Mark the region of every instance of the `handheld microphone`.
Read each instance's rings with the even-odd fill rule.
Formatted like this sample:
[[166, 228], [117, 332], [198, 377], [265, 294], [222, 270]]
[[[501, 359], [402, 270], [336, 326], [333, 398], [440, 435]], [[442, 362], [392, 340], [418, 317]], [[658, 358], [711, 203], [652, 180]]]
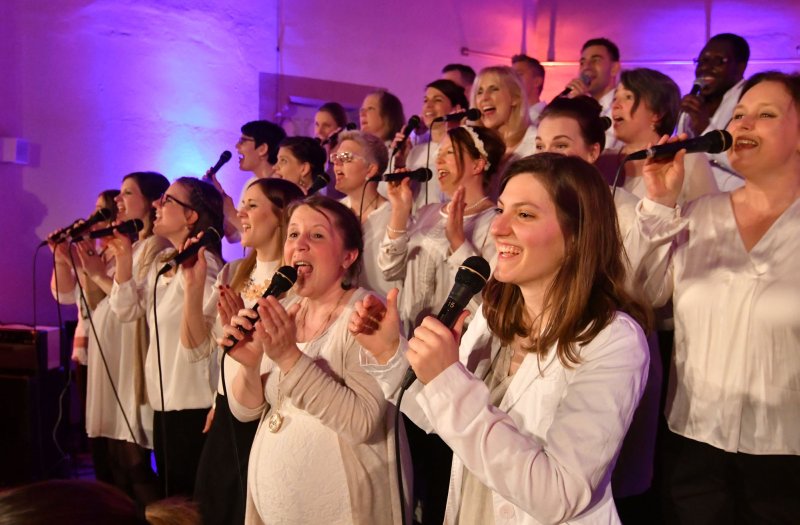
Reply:
[[420, 123], [420, 117], [414, 114], [408, 121], [402, 132], [404, 138], [396, 144], [391, 153], [390, 157], [393, 157], [402, 147], [405, 143], [409, 137], [412, 131], [418, 127]]
[[421, 182], [428, 182], [432, 177], [432, 171], [427, 168], [419, 168], [415, 170], [406, 172], [397, 172], [380, 175], [375, 175], [367, 180], [367, 182], [398, 182], [405, 178], [409, 178], [414, 181]]
[[[455, 278], [455, 282], [444, 304], [438, 314], [437, 319], [451, 329], [461, 313], [474, 295], [481, 291], [491, 274], [489, 263], [481, 256], [471, 256], [464, 261], [457, 272]], [[401, 384], [401, 389], [405, 390], [409, 388], [416, 378], [413, 368], [409, 367]]]
[[[269, 286], [261, 297], [264, 298], [271, 296], [277, 297], [288, 291], [294, 284], [297, 278], [297, 272], [295, 268], [289, 265], [278, 268], [272, 278]], [[237, 342], [230, 334], [227, 338], [230, 344], [223, 346], [223, 351], [227, 354]], [[257, 310], [254, 310], [255, 314], [255, 318], [250, 318], [254, 325], [259, 318]], [[253, 330], [245, 330], [240, 328], [241, 332], [246, 335], [251, 334]]]
[[196, 256], [200, 249], [207, 246], [220, 241], [221, 237], [218, 231], [214, 227], [209, 227], [204, 232], [203, 236], [195, 243], [191, 245], [183, 251], [178, 253], [173, 259], [169, 261], [159, 270], [158, 275], [163, 275], [172, 269], [177, 267], [194, 256]]
[[470, 121], [476, 121], [481, 118], [481, 113], [479, 109], [475, 108], [469, 108], [471, 109], [450, 114], [435, 118], [432, 122], [432, 124], [440, 122], [456, 122], [460, 121], [465, 118]]
[[113, 235], [115, 230], [128, 235], [139, 232], [144, 228], [144, 222], [140, 219], [131, 219], [110, 227], [105, 228], [91, 232], [87, 235], [80, 237], [73, 237], [72, 242], [76, 242], [91, 239], [96, 239]]
[[674, 157], [680, 150], [684, 149], [689, 153], [718, 153], [728, 150], [732, 144], [732, 137], [730, 133], [725, 130], [713, 130], [701, 136], [681, 141], [654, 146], [650, 148], [632, 153], [624, 159], [626, 162], [630, 160], [641, 160], [651, 158], [658, 159], [662, 159]]
[[[564, 97], [570, 94], [574, 90], [570, 87], [566, 87], [562, 92], [558, 94], [555, 98], [559, 98]], [[585, 86], [589, 86], [591, 82], [591, 78], [588, 77], [585, 73], [581, 73], [579, 78], [583, 82]]]
[[708, 83], [705, 77], [697, 77], [694, 81], [690, 93], [691, 95], [698, 96], [702, 90]]
[[323, 172], [314, 176], [313, 181], [311, 185], [308, 189], [307, 194], [309, 196], [314, 194], [320, 190], [326, 187], [330, 181], [330, 177], [327, 173]]
[[227, 150], [223, 151], [215, 165], [209, 169], [209, 176], [216, 174], [220, 168], [232, 158], [231, 152]]
[[80, 219], [76, 220], [70, 225], [55, 232], [42, 243], [45, 244], [49, 241], [59, 243], [66, 241], [68, 238], [82, 235], [86, 231], [99, 222], [112, 220], [112, 212], [107, 208], [99, 208], [83, 222], [79, 223]]
[[340, 128], [329, 135], [325, 140], [321, 141], [320, 145], [324, 146], [328, 144], [336, 144], [337, 142], [338, 136], [341, 132], [346, 131], [351, 131], [357, 129], [357, 124], [349, 122], [343, 127], [345, 128]]
[[612, 126], [613, 122], [611, 118], [607, 116], [602, 116], [601, 118], [600, 116], [601, 126], [604, 131], [609, 129]]

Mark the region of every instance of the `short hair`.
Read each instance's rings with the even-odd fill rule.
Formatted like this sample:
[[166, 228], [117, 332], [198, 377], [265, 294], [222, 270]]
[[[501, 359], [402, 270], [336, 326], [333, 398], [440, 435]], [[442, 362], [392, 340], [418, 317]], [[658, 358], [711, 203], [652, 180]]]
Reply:
[[339, 128], [344, 128], [346, 125], [348, 120], [346, 112], [343, 106], [337, 102], [328, 102], [319, 107], [318, 112], [325, 112], [331, 115]]
[[444, 66], [441, 72], [446, 73], [451, 71], [455, 71], [459, 72], [468, 84], [474, 84], [476, 73], [474, 69], [468, 65], [455, 63], [451, 63]]
[[758, 73], [750, 77], [744, 84], [740, 98], [748, 91], [757, 85], [763, 82], [775, 82], [781, 84], [789, 94], [793, 100], [795, 110], [800, 116], [800, 73], [786, 73], [772, 70]]
[[[366, 95], [377, 95], [379, 102], [379, 113], [381, 117], [387, 124], [387, 136], [381, 137], [384, 140], [391, 140], [402, 128], [405, 123], [405, 118], [402, 103], [397, 96], [384, 89], [379, 89]], [[338, 141], [341, 142], [341, 136]]]
[[469, 131], [463, 125], [451, 129], [447, 132], [454, 146], [454, 153], [457, 166], [463, 166], [462, 156], [465, 151], [472, 159], [485, 158], [489, 166], [484, 170], [482, 181], [484, 190], [489, 190], [495, 173], [497, 173], [506, 150], [505, 144], [499, 133], [489, 128], [478, 126], [470, 126], [481, 141], [486, 152], [486, 158], [482, 155]]
[[557, 97], [545, 107], [540, 115], [540, 122], [546, 118], [564, 117], [572, 119], [578, 124], [582, 138], [587, 145], [599, 144], [601, 153], [605, 146], [605, 131], [610, 127], [611, 121], [606, 117], [601, 117], [602, 107], [597, 100], [589, 96], [578, 96], [573, 98]]
[[540, 319], [528, 319], [523, 298], [519, 285], [498, 281], [492, 276], [483, 291], [483, 308], [491, 332], [507, 345], [517, 337], [530, 340], [529, 350], [543, 357], [554, 344], [560, 363], [569, 368], [581, 362], [579, 346], [590, 342], [616, 317], [618, 309], [628, 313], [647, 331], [650, 323], [650, 311], [625, 291], [626, 267], [622, 242], [612, 195], [597, 168], [579, 157], [545, 152], [523, 158], [512, 163], [506, 172], [501, 187], [501, 192], [512, 178], [529, 174], [543, 186], [555, 206], [557, 219], [565, 242], [564, 258], [544, 296], [544, 311], [549, 314], [546, 325], [539, 326]]
[[341, 286], [345, 289], [349, 289], [356, 285], [362, 262], [364, 247], [362, 228], [360, 220], [352, 210], [337, 200], [324, 196], [315, 194], [300, 201], [296, 201], [290, 205], [286, 213], [291, 217], [296, 210], [302, 206], [308, 206], [314, 210], [322, 213], [327, 212], [333, 216], [333, 224], [342, 236], [343, 246], [346, 250], [357, 250], [357, 256], [354, 262], [347, 270]]
[[118, 207], [115, 198], [120, 194], [120, 190], [116, 189], [109, 189], [101, 192], [98, 196], [102, 202], [102, 207], [107, 209], [111, 212], [111, 216], [109, 222], [116, 220], [118, 212]]
[[[211, 183], [192, 177], [180, 177], [174, 181], [186, 189], [189, 195], [187, 204], [197, 213], [198, 219], [189, 230], [188, 237], [193, 237], [206, 230], [210, 227], [215, 229], [222, 238], [223, 230], [223, 203], [221, 194]], [[221, 238], [207, 247], [208, 250], [221, 258]]]
[[604, 37], [601, 38], [594, 38], [589, 40], [585, 42], [581, 49], [581, 52], [592, 46], [601, 46], [606, 48], [609, 54], [614, 62], [620, 62], [620, 54], [618, 46], [610, 40]]
[[745, 39], [738, 35], [730, 33], [723, 33], [712, 36], [709, 40], [709, 43], [713, 41], [729, 43], [733, 51], [734, 57], [737, 63], [746, 65], [750, 56], [750, 49], [749, 45]]
[[388, 151], [386, 146], [381, 139], [374, 135], [359, 131], [353, 130], [340, 133], [338, 143], [341, 144], [347, 140], [357, 143], [362, 149], [369, 164], [373, 164], [377, 166], [376, 174], [384, 174], [388, 165]]
[[537, 75], [544, 79], [545, 75], [545, 69], [538, 60], [534, 58], [524, 54], [518, 54], [512, 56], [511, 61], [512, 65], [519, 63], [524, 63], [530, 66], [535, 71]]
[[425, 88], [433, 88], [443, 93], [449, 100], [452, 106], [459, 106], [465, 110], [469, 108], [469, 103], [463, 87], [450, 80], [444, 79], [437, 79], [427, 84]]
[[660, 135], [671, 135], [675, 127], [679, 113], [680, 99], [680, 90], [676, 83], [668, 76], [658, 71], [647, 68], [637, 68], [623, 71], [620, 78], [620, 83], [634, 94], [634, 103], [630, 112], [634, 113], [643, 99], [651, 111], [658, 115], [659, 120], [655, 127], [656, 132]]
[[258, 120], [248, 122], [241, 127], [241, 133], [254, 139], [254, 145], [256, 148], [263, 144], [267, 144], [268, 148], [268, 156], [267, 160], [271, 164], [277, 163], [277, 153], [280, 142], [286, 137], [286, 133], [281, 126], [266, 120]]
[[325, 165], [327, 158], [325, 150], [317, 140], [309, 137], [299, 136], [285, 138], [280, 144], [278, 148], [286, 148], [302, 163], [308, 162], [311, 167], [311, 178], [325, 171]]
[[[170, 184], [168, 179], [160, 173], [148, 171], [133, 172], [123, 177], [123, 181], [130, 179], [134, 181], [142, 194], [151, 204], [158, 199], [165, 193]], [[155, 220], [155, 209], [151, 206], [149, 210], [149, 223], [146, 228], [139, 233], [139, 238], [142, 239], [150, 236], [152, 232], [152, 227]]]

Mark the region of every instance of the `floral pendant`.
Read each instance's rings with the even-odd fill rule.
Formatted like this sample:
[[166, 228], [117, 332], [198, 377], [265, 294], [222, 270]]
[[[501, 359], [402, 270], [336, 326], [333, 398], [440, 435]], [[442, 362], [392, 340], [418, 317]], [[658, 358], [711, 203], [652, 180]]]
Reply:
[[277, 433], [282, 426], [284, 418], [279, 412], [274, 412], [268, 419], [268, 428], [271, 433]]

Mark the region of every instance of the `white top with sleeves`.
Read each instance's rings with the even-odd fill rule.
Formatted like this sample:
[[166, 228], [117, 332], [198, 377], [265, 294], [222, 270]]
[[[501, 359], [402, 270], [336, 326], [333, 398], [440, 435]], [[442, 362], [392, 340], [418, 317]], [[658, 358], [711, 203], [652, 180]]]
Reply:
[[[709, 164], [705, 155], [699, 154], [689, 154], [684, 157], [684, 166], [685, 174], [682, 188], [677, 201], [681, 204], [694, 200], [704, 195], [718, 193], [718, 188]], [[623, 187], [631, 193], [641, 199], [645, 197], [646, 193], [646, 188], [643, 175], [634, 177], [626, 177]]]
[[[383, 237], [378, 258], [378, 264], [387, 279], [403, 280], [403, 287], [397, 302], [403, 334], [411, 335], [415, 327], [428, 315], [436, 315], [452, 288], [458, 268], [467, 257], [481, 255], [493, 266], [497, 254], [494, 240], [489, 231], [495, 214], [493, 208], [464, 217], [465, 242], [454, 252], [450, 254], [450, 244], [445, 233], [446, 218], [443, 214], [446, 204], [424, 206], [408, 227], [408, 232], [395, 239], [390, 239], [387, 234]], [[480, 294], [476, 294], [466, 308], [471, 312], [475, 312], [480, 304]]]
[[[191, 350], [182, 346], [180, 339], [180, 329], [183, 311], [184, 291], [182, 267], [178, 267], [174, 276], [160, 276], [156, 293], [160, 345], [161, 377], [159, 373], [159, 359], [156, 343], [153, 308], [153, 289], [158, 271], [162, 265], [159, 257], [151, 267], [144, 285], [137, 285], [134, 279], [121, 284], [114, 281], [110, 298], [112, 308], [122, 320], [128, 321], [146, 316], [150, 330], [150, 338], [145, 365], [145, 375], [148, 399], [153, 410], [162, 411], [161, 391], [159, 378], [163, 377], [164, 411], [211, 408], [217, 375], [215, 351], [216, 342], [209, 339], [202, 347]], [[209, 295], [221, 266], [219, 259], [209, 252], [205, 252], [207, 268], [204, 296]], [[204, 308], [204, 318], [209, 331], [216, 318], [216, 305], [205, 303]]]
[[[232, 394], [229, 400], [232, 414], [241, 421], [261, 420], [253, 444], [248, 467], [248, 499], [245, 524], [275, 523], [304, 525], [311, 523], [372, 525], [377, 524], [401, 524], [394, 457], [393, 410], [386, 402], [379, 385], [359, 364], [359, 347], [347, 328], [354, 303], [368, 295], [366, 290], [356, 289], [339, 316], [322, 334], [306, 344], [297, 344], [303, 354], [288, 373], [283, 374], [268, 357], [263, 359], [261, 369], [265, 382], [265, 404], [254, 409], [243, 407]], [[266, 422], [275, 411], [284, 417], [278, 432], [271, 432]], [[303, 299], [296, 295], [281, 300], [285, 308]]]
[[684, 208], [668, 208], [645, 199], [637, 207], [638, 219], [628, 254], [635, 271], [635, 282], [655, 306], [673, 299], [675, 319], [674, 371], [671, 375], [667, 411], [669, 427], [676, 433], [726, 451], [753, 454], [800, 454], [800, 419], [796, 416], [800, 401], [800, 283], [797, 262], [800, 257], [800, 200], [796, 200], [777, 220], [748, 254], [738, 231], [729, 193], [722, 193], [694, 201]]
[[[362, 228], [364, 248], [361, 260], [361, 270], [357, 284], [361, 287], [371, 290], [385, 297], [389, 290], [395, 287], [402, 288], [402, 280], [394, 279], [387, 279], [378, 264], [378, 259], [381, 243], [386, 233], [386, 229], [391, 217], [391, 204], [386, 201], [375, 210], [367, 216], [366, 222], [362, 223]], [[348, 196], [339, 201], [346, 206], [350, 207], [350, 200]]]
[[512, 150], [505, 153], [512, 153], [509, 157], [509, 161], [514, 161], [532, 155], [536, 153], [535, 142], [538, 127], [531, 125], [526, 130], [520, 143]]
[[[418, 184], [416, 189], [414, 207], [415, 211], [429, 204], [444, 202], [446, 198], [442, 191], [439, 183], [436, 165], [436, 159], [441, 145], [437, 142], [423, 142], [415, 145], [410, 152], [406, 161], [406, 166], [409, 171], [427, 167], [432, 171], [432, 177], [428, 182]], [[428, 159], [428, 147], [430, 144], [430, 156]], [[427, 203], [426, 200], [426, 189], [427, 191]]]
[[[515, 374], [499, 406], [493, 407], [483, 380], [500, 349], [500, 342], [491, 334], [481, 309], [465, 333], [459, 347], [460, 359], [423, 387], [419, 381], [414, 383], [403, 399], [402, 410], [422, 428], [436, 432], [454, 452], [445, 524], [455, 524], [460, 504], [463, 468], [469, 469], [492, 493], [495, 523], [534, 525], [546, 523], [562, 523], [604, 525], [620, 523], [613, 500], [610, 481], [615, 460], [645, 385], [649, 359], [646, 340], [638, 324], [621, 311], [592, 341], [578, 349], [582, 362], [570, 369], [563, 366], [552, 347], [547, 357], [541, 360], [533, 353], [527, 355]], [[405, 340], [401, 340], [400, 349], [387, 365], [377, 365], [365, 350], [361, 350], [362, 366], [376, 377], [388, 397], [395, 397], [400, 380], [408, 364], [405, 358]]]

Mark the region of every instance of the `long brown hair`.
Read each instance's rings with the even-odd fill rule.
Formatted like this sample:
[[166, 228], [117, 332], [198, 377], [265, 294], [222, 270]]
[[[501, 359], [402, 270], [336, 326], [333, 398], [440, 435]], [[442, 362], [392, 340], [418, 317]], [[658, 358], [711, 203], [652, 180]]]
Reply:
[[581, 362], [577, 346], [588, 343], [611, 322], [618, 310], [628, 313], [646, 330], [650, 328], [651, 312], [625, 290], [626, 264], [613, 199], [608, 187], [595, 167], [579, 158], [550, 153], [541, 153], [517, 161], [510, 165], [501, 184], [501, 193], [511, 178], [521, 175], [531, 175], [544, 186], [554, 203], [559, 224], [565, 240], [565, 254], [561, 265], [544, 296], [542, 315], [548, 315], [547, 325], [541, 326], [542, 317], [529, 319], [521, 291], [517, 285], [498, 281], [492, 276], [483, 291], [483, 309], [491, 331], [507, 345], [517, 337], [531, 341], [527, 349], [543, 357], [553, 344], [557, 344], [557, 356], [564, 366], [570, 367]]
[[[288, 215], [286, 211], [291, 203], [304, 197], [302, 190], [292, 182], [282, 179], [268, 178], [270, 179], [259, 179], [251, 183], [248, 188], [257, 186], [270, 203], [272, 212], [278, 219], [278, 230], [277, 241], [281, 254], [284, 240], [285, 240], [288, 221]], [[233, 291], [237, 293], [241, 292], [250, 276], [256, 264], [256, 252], [253, 248], [245, 259], [235, 272], [230, 285]]]

